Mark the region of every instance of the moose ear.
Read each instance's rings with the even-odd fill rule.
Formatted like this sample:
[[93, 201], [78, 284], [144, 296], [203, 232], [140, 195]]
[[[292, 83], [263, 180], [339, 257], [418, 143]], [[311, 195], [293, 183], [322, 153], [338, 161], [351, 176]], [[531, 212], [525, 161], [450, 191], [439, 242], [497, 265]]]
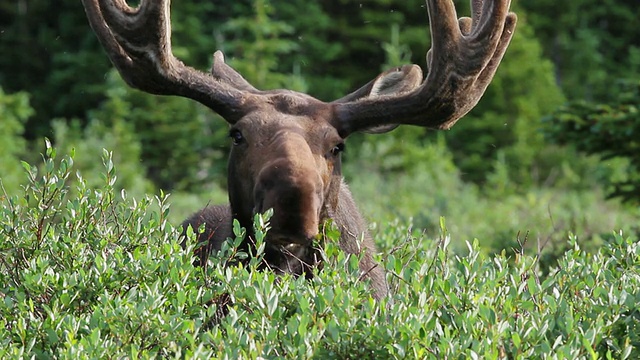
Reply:
[[[384, 96], [397, 96], [415, 89], [422, 83], [423, 77], [422, 71], [420, 67], [416, 65], [404, 65], [404, 66], [393, 68], [384, 72], [363, 87], [344, 97], [333, 102], [336, 103], [343, 103], [361, 100], [367, 98], [372, 98]], [[396, 128], [399, 124], [387, 124], [379, 126], [375, 126], [360, 131], [367, 133], [378, 134], [387, 132]]]

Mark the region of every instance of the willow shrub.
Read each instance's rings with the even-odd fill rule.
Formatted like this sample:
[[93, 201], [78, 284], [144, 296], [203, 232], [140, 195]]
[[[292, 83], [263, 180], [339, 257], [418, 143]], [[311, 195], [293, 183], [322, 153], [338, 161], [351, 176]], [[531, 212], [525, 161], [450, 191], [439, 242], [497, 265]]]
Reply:
[[104, 186], [97, 190], [88, 189], [84, 180], [74, 173], [71, 155], [56, 161], [55, 150], [48, 145], [41, 170], [24, 163], [29, 179], [21, 194], [5, 194], [0, 207], [0, 358], [196, 358], [213, 357], [222, 359], [303, 358], [435, 358], [638, 358], [640, 354], [640, 252], [638, 244], [618, 233], [595, 254], [586, 253], [570, 238], [572, 248], [543, 279], [534, 258], [527, 255], [484, 257], [477, 243], [469, 244], [468, 255], [453, 256], [443, 222], [440, 239], [426, 239], [399, 225], [389, 227], [382, 235], [384, 242], [398, 244], [381, 256], [394, 296], [379, 304], [373, 301], [360, 277], [356, 257], [345, 255], [336, 245], [337, 232], [331, 233], [325, 249], [326, 265], [311, 281], [256, 271], [264, 244], [262, 240], [268, 228], [268, 216], [256, 216], [256, 254], [245, 254], [236, 249], [245, 231], [236, 225], [236, 236], [203, 269], [192, 266], [193, 229], [185, 250], [181, 249], [179, 231], [167, 222], [166, 195], [137, 200], [113, 189], [116, 176], [108, 151], [104, 153]]

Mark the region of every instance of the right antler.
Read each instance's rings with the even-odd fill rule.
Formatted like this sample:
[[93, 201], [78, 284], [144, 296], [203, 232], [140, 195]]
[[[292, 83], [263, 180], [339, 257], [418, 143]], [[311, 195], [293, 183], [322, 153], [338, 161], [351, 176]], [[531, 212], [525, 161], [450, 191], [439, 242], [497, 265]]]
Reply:
[[221, 52], [215, 52], [212, 74], [203, 73], [185, 65], [173, 55], [171, 49], [170, 0], [142, 0], [137, 8], [129, 7], [125, 0], [82, 0], [88, 19], [99, 40], [107, 52], [110, 59], [119, 71], [124, 80], [131, 86], [150, 93], [162, 95], [176, 95], [191, 98], [207, 106], [232, 123], [240, 119], [246, 112], [248, 101], [255, 96], [255, 89], [234, 70], [224, 63], [224, 58]]
[[[369, 129], [390, 129], [399, 124], [407, 124], [440, 129], [447, 129], [474, 107], [480, 99], [494, 75], [511, 39], [516, 22], [516, 15], [509, 12], [510, 0], [472, 0], [472, 18], [462, 18], [458, 20], [452, 0], [427, 0], [431, 32], [432, 46], [427, 55], [428, 76], [419, 86], [398, 95], [388, 95], [359, 98], [358, 94], [377, 80], [375, 80], [353, 94], [334, 102], [336, 118], [334, 125], [344, 137], [355, 131], [365, 131]], [[416, 64], [388, 71], [379, 76], [384, 79], [391, 78], [397, 73], [401, 76], [421, 77], [420, 69]]]

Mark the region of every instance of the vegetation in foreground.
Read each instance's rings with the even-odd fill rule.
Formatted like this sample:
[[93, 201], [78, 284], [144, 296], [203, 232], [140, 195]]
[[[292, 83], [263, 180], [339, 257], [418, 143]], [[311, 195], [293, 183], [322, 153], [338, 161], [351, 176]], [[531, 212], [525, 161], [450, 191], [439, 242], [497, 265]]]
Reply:
[[[0, 358], [93, 358], [210, 357], [230, 359], [285, 358], [507, 358], [637, 358], [640, 354], [640, 247], [635, 240], [619, 232], [594, 253], [583, 251], [575, 235], [568, 238], [569, 249], [554, 266], [542, 270], [537, 259], [521, 249], [491, 257], [482, 255], [477, 241], [469, 244], [465, 255], [455, 255], [449, 250], [450, 237], [442, 219], [440, 237], [428, 239], [401, 225], [390, 226], [378, 235], [387, 247], [381, 256], [394, 293], [388, 302], [376, 303], [369, 297], [366, 284], [359, 280], [357, 258], [345, 256], [334, 243], [326, 244], [326, 266], [310, 281], [255, 271], [261, 255], [237, 253], [234, 247], [242, 235], [242, 229], [236, 229], [238, 237], [204, 269], [192, 266], [192, 243], [182, 250], [178, 230], [168, 223], [167, 196], [137, 200], [113, 188], [117, 176], [109, 153], [105, 152], [103, 186], [91, 191], [82, 177], [74, 174], [72, 157], [66, 156], [56, 163], [56, 151], [49, 146], [41, 169], [24, 164], [30, 180], [21, 196], [3, 195], [0, 206], [0, 287]], [[256, 217], [259, 234], [268, 231], [268, 218]], [[243, 266], [225, 266], [249, 255]]]
[[[382, 224], [397, 217], [409, 224], [373, 227], [394, 292], [393, 303], [377, 306], [371, 302], [352, 262], [329, 244], [327, 265], [312, 283], [250, 271], [256, 262], [241, 268], [222, 269], [221, 264], [238, 254], [221, 255], [207, 270], [192, 268], [190, 251], [179, 248], [174, 225], [202, 205], [226, 201], [224, 168], [226, 127], [209, 110], [182, 99], [154, 97], [128, 89], [111, 69], [76, 0], [33, 1], [26, 7], [5, 5], [0, 21], [0, 164], [0, 357], [183, 357], [212, 355], [219, 358], [444, 357], [578, 358], [638, 356], [638, 248], [638, 148], [640, 52], [635, 21], [640, 10], [635, 1], [608, 3], [593, 0], [513, 2], [520, 24], [502, 66], [479, 106], [445, 136], [401, 128], [383, 137], [350, 139], [344, 171], [365, 215]], [[182, 60], [201, 69], [208, 68], [212, 49], [224, 49], [232, 64], [261, 89], [288, 87], [332, 100], [362, 84], [383, 69], [410, 62], [424, 65], [425, 14], [418, 1], [323, 2], [254, 0], [229, 4], [185, 0], [174, 6], [175, 49]], [[36, 163], [43, 136], [50, 136], [62, 154], [75, 152], [74, 159], [28, 167], [28, 184], [19, 160]], [[214, 305], [233, 294], [229, 315], [219, 319]], [[105, 170], [99, 160], [102, 148], [117, 149]], [[455, 1], [463, 16], [469, 1]], [[171, 197], [147, 197], [170, 189]], [[603, 200], [608, 193], [628, 202]], [[439, 216], [447, 215], [446, 232]], [[118, 167], [117, 182], [112, 163]]]

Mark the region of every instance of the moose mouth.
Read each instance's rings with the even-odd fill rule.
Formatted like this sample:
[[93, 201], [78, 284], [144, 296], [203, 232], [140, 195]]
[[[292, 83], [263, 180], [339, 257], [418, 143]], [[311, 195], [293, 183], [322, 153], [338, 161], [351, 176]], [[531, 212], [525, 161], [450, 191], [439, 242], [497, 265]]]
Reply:
[[270, 228], [266, 234], [265, 241], [267, 244], [280, 247], [285, 247], [289, 245], [307, 246], [311, 246], [318, 240], [322, 230], [321, 226], [317, 225], [319, 221], [319, 214], [316, 218], [310, 217], [304, 219], [296, 214], [292, 216], [290, 212], [280, 211], [279, 214], [276, 210], [270, 220]]
[[273, 236], [267, 235], [266, 241], [269, 245], [286, 248], [291, 247], [308, 246], [313, 244], [313, 242], [316, 238], [315, 237], [309, 238], [304, 237], [300, 236], [292, 236], [280, 235], [274, 234]]

